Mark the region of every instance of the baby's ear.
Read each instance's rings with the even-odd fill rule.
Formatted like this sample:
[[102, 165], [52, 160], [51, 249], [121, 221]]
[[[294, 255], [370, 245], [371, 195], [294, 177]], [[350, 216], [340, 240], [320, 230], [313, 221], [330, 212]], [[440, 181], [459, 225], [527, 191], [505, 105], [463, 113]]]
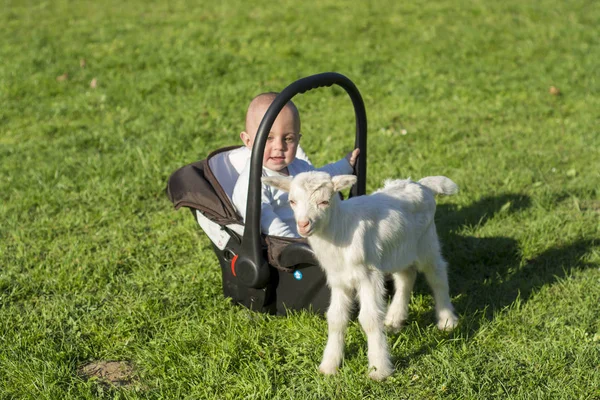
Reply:
[[334, 191], [338, 192], [343, 190], [349, 188], [356, 183], [357, 179], [357, 177], [353, 175], [339, 175], [332, 177], [332, 179], [333, 187]]
[[242, 141], [246, 147], [250, 147], [249, 146], [251, 139], [250, 135], [246, 132], [244, 131], [240, 133], [240, 137]]
[[274, 187], [281, 190], [285, 192], [289, 192], [290, 187], [292, 179], [292, 177], [281, 177], [273, 176], [271, 177], [262, 177], [262, 182], [267, 185], [270, 186]]

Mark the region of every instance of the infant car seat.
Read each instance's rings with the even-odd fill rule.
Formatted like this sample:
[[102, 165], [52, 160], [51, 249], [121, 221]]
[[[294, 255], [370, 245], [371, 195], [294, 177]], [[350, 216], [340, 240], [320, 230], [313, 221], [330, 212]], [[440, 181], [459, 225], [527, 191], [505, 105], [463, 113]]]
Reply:
[[358, 181], [350, 190], [350, 197], [364, 194], [366, 185], [366, 138], [367, 124], [365, 107], [361, 96], [355, 85], [346, 77], [337, 73], [322, 73], [297, 80], [285, 88], [273, 101], [260, 123], [251, 153], [251, 165], [245, 226], [230, 200], [234, 185], [243, 165], [235, 157], [236, 152], [243, 151], [239, 146], [223, 148], [211, 153], [206, 159], [184, 166], [172, 174], [167, 183], [167, 193], [175, 208], [188, 207], [211, 241], [222, 271], [223, 294], [234, 302], [260, 312], [284, 315], [290, 310], [308, 309], [318, 313], [324, 313], [328, 307], [330, 294], [325, 275], [306, 240], [262, 235], [260, 225], [262, 160], [266, 142], [273, 123], [281, 110], [295, 95], [317, 88], [336, 84], [342, 87], [350, 97], [354, 106], [356, 125], [355, 146], [361, 151], [354, 169]]

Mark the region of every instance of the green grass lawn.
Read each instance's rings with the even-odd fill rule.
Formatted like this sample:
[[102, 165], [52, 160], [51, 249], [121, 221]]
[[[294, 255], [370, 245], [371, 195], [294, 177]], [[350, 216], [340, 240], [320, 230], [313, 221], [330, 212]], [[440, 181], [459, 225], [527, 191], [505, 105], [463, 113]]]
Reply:
[[[596, 1], [392, 1], [354, 2], [331, 0], [316, 2], [218, 1], [3, 1], [0, 17], [0, 399], [164, 398], [291, 399], [427, 399], [432, 398], [599, 399], [600, 393], [600, 7]], [[326, 320], [303, 311], [285, 318], [252, 313], [223, 299], [219, 266], [207, 240], [187, 211], [175, 212], [164, 193], [168, 176], [180, 166], [203, 158], [215, 148], [238, 143], [247, 102], [259, 92], [280, 90], [298, 78], [325, 71], [338, 71], [353, 80], [364, 97], [369, 121], [368, 192], [378, 187], [385, 178], [447, 175], [460, 185], [460, 195], [441, 199], [436, 219], [449, 267], [451, 294], [461, 321], [456, 331], [444, 334], [435, 328], [431, 294], [420, 277], [411, 305], [409, 326], [388, 338], [397, 372], [382, 384], [367, 379], [366, 340], [356, 321], [348, 329], [345, 361], [338, 376], [325, 378], [316, 371], [326, 339]], [[351, 103], [341, 89], [326, 87], [294, 98], [303, 118], [303, 145], [316, 165], [338, 159], [352, 148], [354, 123]], [[135, 372], [125, 386], [115, 387], [81, 376], [80, 368], [94, 360], [127, 361]]]

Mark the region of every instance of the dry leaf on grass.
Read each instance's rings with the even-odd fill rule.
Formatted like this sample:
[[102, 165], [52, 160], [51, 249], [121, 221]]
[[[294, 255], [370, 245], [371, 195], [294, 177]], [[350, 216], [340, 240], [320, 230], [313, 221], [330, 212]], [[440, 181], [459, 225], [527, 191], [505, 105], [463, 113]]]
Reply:
[[549, 89], [549, 93], [552, 95], [557, 96], [561, 94], [560, 90], [556, 87], [555, 86], [551, 86]]

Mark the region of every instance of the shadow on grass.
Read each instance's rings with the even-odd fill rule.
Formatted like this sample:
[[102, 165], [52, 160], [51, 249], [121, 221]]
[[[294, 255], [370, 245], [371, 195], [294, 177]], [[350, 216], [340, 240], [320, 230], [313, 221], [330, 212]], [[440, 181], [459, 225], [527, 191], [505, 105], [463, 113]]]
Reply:
[[[517, 213], [531, 206], [529, 197], [517, 194], [509, 194], [501, 196], [484, 198], [458, 211], [454, 205], [439, 205], [436, 217], [437, 230], [442, 242], [444, 256], [449, 263], [449, 280], [451, 296], [456, 299], [452, 302], [460, 318], [460, 324], [453, 334], [468, 338], [478, 331], [484, 321], [491, 321], [496, 314], [512, 304], [519, 298], [522, 303], [527, 302], [535, 291], [546, 285], [568, 276], [571, 272], [589, 267], [581, 259], [595, 244], [593, 240], [580, 240], [548, 250], [534, 258], [524, 260], [517, 240], [507, 237], [488, 237], [482, 238], [458, 234], [461, 228], [469, 226], [482, 226], [498, 212]], [[432, 339], [422, 344], [409, 355], [395, 359], [396, 369], [404, 369], [414, 358], [430, 353], [437, 345], [437, 340]], [[410, 315], [422, 326], [435, 323], [434, 311], [431, 309], [418, 315]], [[420, 275], [413, 293], [431, 295], [431, 290]]]
[[[484, 198], [458, 211], [454, 205], [442, 205], [438, 207], [436, 224], [443, 247], [444, 256], [449, 263], [449, 279], [451, 295], [458, 298], [453, 303], [462, 320], [457, 331], [469, 337], [479, 329], [482, 321], [492, 319], [496, 313], [513, 303], [518, 297], [523, 302], [527, 301], [535, 291], [568, 275], [571, 271], [587, 267], [580, 259], [594, 244], [592, 240], [581, 240], [548, 250], [534, 258], [523, 260], [518, 242], [510, 237], [488, 237], [482, 238], [457, 234], [464, 226], [481, 226], [499, 212], [516, 213], [530, 206], [530, 198], [524, 195], [510, 194], [501, 196]], [[419, 279], [415, 291], [419, 293], [431, 293], [423, 279]], [[424, 316], [427, 323], [434, 322], [433, 310], [430, 315]]]

